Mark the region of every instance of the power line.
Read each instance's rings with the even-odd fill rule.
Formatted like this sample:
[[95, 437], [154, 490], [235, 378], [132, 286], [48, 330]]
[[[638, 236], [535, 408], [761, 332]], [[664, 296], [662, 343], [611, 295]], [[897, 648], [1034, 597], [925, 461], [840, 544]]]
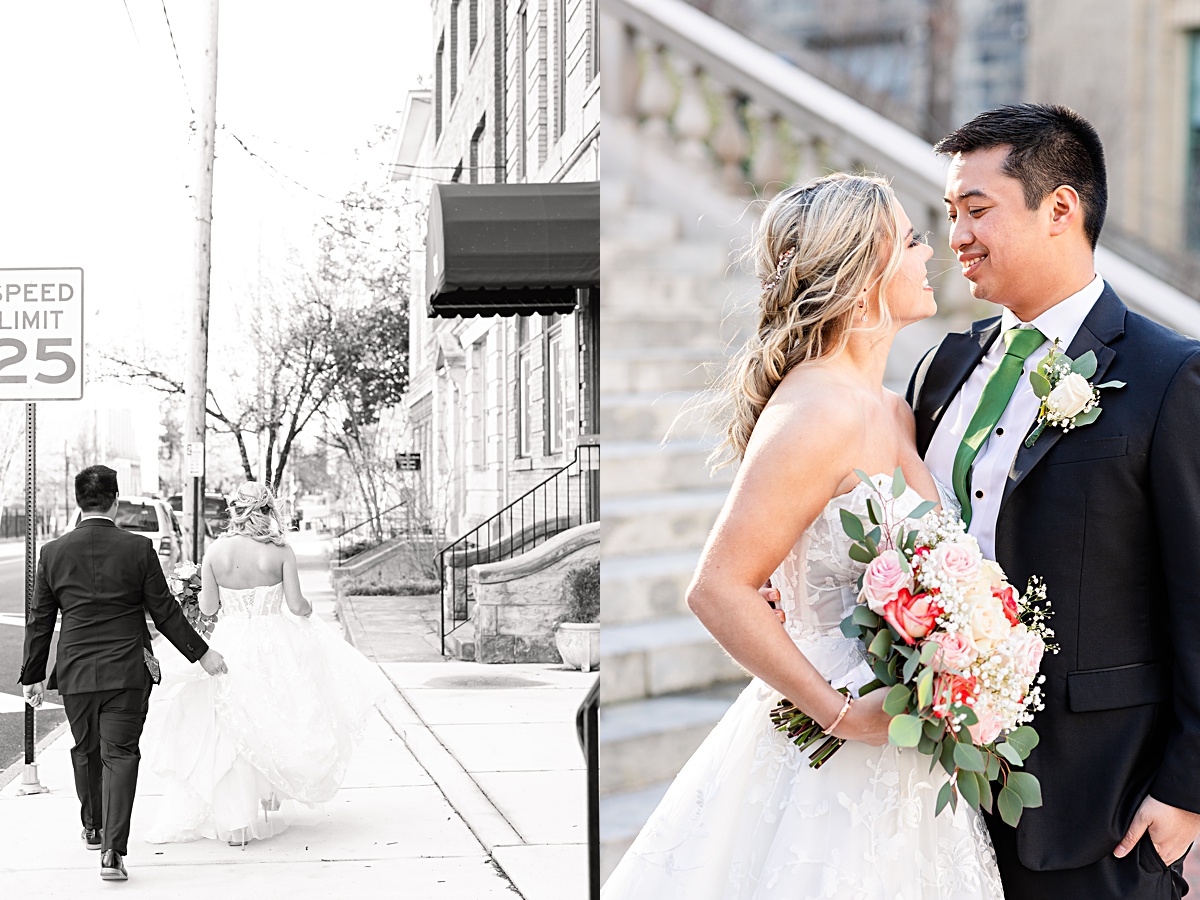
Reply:
[[137, 32], [136, 26], [134, 24], [128, 5], [128, 0], [122, 0], [131, 29], [135, 35], [135, 39], [140, 47], [140, 37]]
[[183, 87], [191, 113], [194, 119], [196, 114], [194, 106], [191, 100], [186, 78], [184, 72], [176, 43], [164, 0], [160, 0], [164, 16], [168, 29]]

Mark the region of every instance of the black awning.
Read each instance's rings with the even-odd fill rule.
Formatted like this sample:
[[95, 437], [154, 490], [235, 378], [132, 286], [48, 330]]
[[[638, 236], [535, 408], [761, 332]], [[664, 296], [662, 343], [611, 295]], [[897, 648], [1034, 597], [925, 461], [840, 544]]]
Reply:
[[569, 313], [576, 307], [577, 290], [599, 285], [599, 182], [540, 184], [435, 184], [429, 209], [426, 254], [427, 277], [426, 284], [431, 317], [514, 315]]

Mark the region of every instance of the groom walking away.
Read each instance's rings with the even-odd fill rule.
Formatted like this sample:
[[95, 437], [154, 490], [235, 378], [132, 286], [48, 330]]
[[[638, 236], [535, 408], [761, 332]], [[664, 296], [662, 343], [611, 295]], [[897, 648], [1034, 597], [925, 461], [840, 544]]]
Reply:
[[196, 634], [169, 592], [152, 542], [114, 526], [119, 484], [114, 469], [97, 465], [82, 470], [75, 478], [76, 499], [82, 514], [78, 527], [42, 547], [37, 569], [34, 606], [26, 625], [23, 663], [20, 676], [26, 700], [35, 707], [41, 704], [48, 653], [58, 611], [63, 611], [56, 665], [49, 686], [59, 690], [76, 744], [71, 752], [85, 843], [89, 849], [101, 849], [101, 878], [126, 881], [125, 857], [140, 754], [138, 744], [146, 714], [152, 682], [144, 650], [151, 646], [144, 615], [147, 610], [157, 627], [190, 662], [198, 661], [211, 676], [227, 671], [223, 659]]
[[[1095, 271], [1093, 253], [1105, 216], [1107, 190], [1102, 144], [1090, 123], [1065, 107], [1026, 104], [985, 112], [943, 139], [934, 149], [951, 157], [945, 200], [951, 224], [950, 243], [975, 296], [1003, 307], [1000, 315], [948, 336], [920, 362], [909, 387], [920, 449], [936, 478], [953, 486], [984, 556], [997, 559], [1016, 585], [1035, 573], [1044, 576], [1054, 613], [1051, 623], [1060, 652], [1043, 661], [1045, 709], [1033, 721], [1042, 739], [1026, 766], [1041, 782], [1045, 805], [1025, 811], [1016, 830], [988, 816], [1006, 895], [1017, 900], [1121, 900], [1178, 897], [1186, 890], [1182, 860], [1200, 829], [1200, 554], [1200, 453], [1200, 344], [1130, 311]], [[1040, 404], [1028, 376], [1056, 340], [1072, 361], [1093, 352], [1096, 362], [1089, 383], [1125, 382], [1099, 390], [1101, 415], [1068, 431], [1052, 424], [1035, 434]], [[1080, 393], [1065, 412], [1078, 412], [1091, 389], [1074, 382]]]

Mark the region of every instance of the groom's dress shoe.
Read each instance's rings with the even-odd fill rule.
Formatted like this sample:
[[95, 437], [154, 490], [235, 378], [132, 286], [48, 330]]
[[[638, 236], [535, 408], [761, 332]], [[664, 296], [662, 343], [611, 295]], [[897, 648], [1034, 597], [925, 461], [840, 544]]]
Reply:
[[121, 854], [113, 850], [108, 850], [103, 853], [101, 861], [101, 878], [105, 880], [128, 880], [127, 872], [123, 864]]
[[92, 828], [90, 829], [84, 829], [81, 835], [88, 850], [97, 850], [101, 849], [102, 843], [102, 831], [98, 829]]

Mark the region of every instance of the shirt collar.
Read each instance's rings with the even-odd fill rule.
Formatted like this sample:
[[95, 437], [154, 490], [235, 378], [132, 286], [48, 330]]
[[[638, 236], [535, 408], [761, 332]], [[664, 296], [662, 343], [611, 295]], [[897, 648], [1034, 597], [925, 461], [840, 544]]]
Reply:
[[101, 514], [93, 513], [81, 515], [80, 521], [91, 519], [103, 519], [107, 521], [116, 523], [112, 517]]
[[1029, 323], [1022, 323], [1011, 310], [1006, 308], [1001, 315], [1001, 334], [1012, 328], [1028, 325], [1035, 327], [1051, 342], [1058, 338], [1060, 349], [1065, 351], [1103, 291], [1105, 283], [1099, 273], [1084, 288], [1056, 304]]

